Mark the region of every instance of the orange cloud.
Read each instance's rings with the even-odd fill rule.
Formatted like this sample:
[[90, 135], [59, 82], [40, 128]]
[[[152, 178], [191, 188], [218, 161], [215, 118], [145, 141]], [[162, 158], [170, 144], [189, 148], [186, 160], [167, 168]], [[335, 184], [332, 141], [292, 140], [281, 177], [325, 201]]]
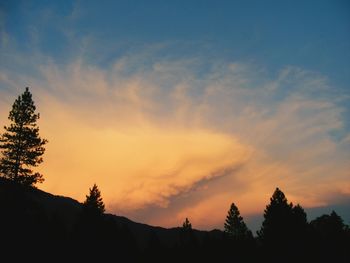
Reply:
[[[239, 165], [247, 160], [250, 154], [249, 148], [242, 145], [235, 139], [230, 136], [203, 130], [173, 129], [167, 129], [149, 125], [131, 127], [120, 129], [111, 127], [107, 129], [95, 129], [73, 120], [60, 124], [59, 128], [54, 128], [55, 118], [48, 121], [42, 121], [42, 127], [53, 138], [48, 146], [43, 170], [46, 175], [46, 180], [42, 188], [61, 194], [65, 193], [82, 200], [89, 186], [95, 182], [100, 186], [107, 204], [117, 204], [120, 210], [137, 209], [149, 204], [156, 204], [160, 206], [167, 206], [167, 198], [180, 192], [188, 189], [196, 182], [213, 177], [217, 171], [230, 167]], [[60, 181], [59, 186], [56, 181]]]
[[[249, 65], [217, 63], [206, 76], [199, 76], [191, 69], [198, 66], [199, 60], [162, 61], [131, 71], [139, 60], [132, 57], [124, 57], [107, 70], [94, 67], [78, 61], [64, 67], [49, 63], [41, 67], [40, 77], [19, 76], [4, 72], [0, 76], [0, 82], [10, 87], [7, 91], [1, 90], [0, 118], [6, 119], [12, 102], [21, 91], [24, 83], [30, 83], [38, 109], [42, 117], [39, 124], [43, 137], [49, 139], [44, 163], [40, 168], [47, 180], [39, 188], [58, 194], [71, 196], [82, 201], [93, 183], [98, 183], [109, 212], [138, 217], [147, 209], [157, 207], [164, 212], [157, 218], [151, 218], [146, 222], [166, 226], [179, 225], [184, 217], [190, 217], [195, 226], [207, 228], [222, 222], [231, 202], [237, 203], [243, 215], [261, 213], [275, 187], [280, 186], [292, 202], [299, 202], [306, 206], [327, 205], [327, 194], [337, 192], [349, 194], [349, 135], [339, 142], [330, 136], [331, 132], [343, 126], [342, 109], [332, 97], [322, 95], [327, 88], [327, 82], [320, 76], [294, 68], [286, 68], [275, 79], [269, 80], [259, 76]], [[180, 196], [187, 196], [187, 200], [174, 209], [174, 199]], [[221, 171], [228, 171], [223, 180]], [[199, 183], [203, 188], [197, 189]]]

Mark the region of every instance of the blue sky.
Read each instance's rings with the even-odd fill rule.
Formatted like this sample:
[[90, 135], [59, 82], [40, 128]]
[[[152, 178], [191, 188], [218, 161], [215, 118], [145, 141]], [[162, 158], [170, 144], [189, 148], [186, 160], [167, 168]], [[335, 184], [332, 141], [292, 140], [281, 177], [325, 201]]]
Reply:
[[[100, 1], [2, 1], [2, 29], [10, 33], [19, 49], [28, 52], [37, 49], [56, 60], [71, 59], [79, 48], [71, 44], [82, 45], [85, 39], [91, 39], [91, 46], [88, 44], [85, 56], [92, 61], [104, 63], [119, 56], [127, 49], [157, 43], [175, 44], [171, 52], [182, 54], [197, 52], [209, 53], [213, 56], [218, 56], [224, 59], [246, 60], [266, 66], [273, 72], [286, 65], [300, 66], [326, 75], [338, 86], [346, 88], [349, 81], [350, 17], [350, 5], [348, 1]], [[98, 55], [91, 49], [100, 49]]]
[[[132, 1], [0, 1], [0, 117], [4, 120], [13, 99], [27, 85], [31, 86], [43, 117], [42, 129], [51, 143], [44, 166], [47, 177], [42, 189], [82, 199], [92, 183], [99, 181], [106, 198], [108, 211], [122, 213], [139, 221], [166, 226], [173, 226], [189, 214], [193, 215], [194, 223], [203, 228], [219, 227], [231, 201], [238, 200], [239, 207], [245, 214], [254, 215], [261, 211], [264, 204], [255, 200], [267, 201], [277, 183], [289, 193], [293, 202], [300, 202], [310, 209], [343, 205], [350, 197], [349, 173], [350, 137], [350, 1]], [[148, 176], [140, 177], [132, 167], [106, 167], [104, 159], [100, 163], [107, 177], [92, 172], [92, 168], [78, 171], [75, 166], [87, 164], [72, 150], [67, 163], [59, 163], [55, 158], [65, 151], [57, 141], [65, 140], [79, 144], [85, 154], [91, 146], [103, 152], [101, 147], [93, 141], [84, 148], [77, 138], [82, 131], [98, 141], [98, 135], [116, 141], [116, 149], [126, 141], [141, 153], [152, 143], [154, 152], [138, 162]], [[139, 185], [123, 184], [127, 179], [117, 173], [128, 173], [141, 181]], [[210, 222], [203, 221], [204, 216], [215, 205], [215, 215]], [[78, 179], [69, 186], [63, 182], [72, 175], [79, 173]], [[155, 170], [149, 166], [155, 162], [162, 162], [165, 166]], [[177, 148], [172, 157], [166, 158], [169, 147]], [[209, 164], [205, 173], [196, 159]], [[136, 137], [122, 137], [125, 129]], [[110, 162], [127, 162], [120, 156]], [[153, 135], [161, 138], [163, 145], [153, 139]], [[195, 138], [186, 146], [184, 138]], [[201, 144], [208, 145], [209, 152], [200, 148]], [[115, 182], [118, 195], [108, 178]], [[76, 165], [70, 164], [70, 159], [77, 159]], [[247, 192], [258, 193], [248, 198]], [[222, 201], [223, 207], [213, 204]], [[56, 128], [58, 122], [63, 130]]]

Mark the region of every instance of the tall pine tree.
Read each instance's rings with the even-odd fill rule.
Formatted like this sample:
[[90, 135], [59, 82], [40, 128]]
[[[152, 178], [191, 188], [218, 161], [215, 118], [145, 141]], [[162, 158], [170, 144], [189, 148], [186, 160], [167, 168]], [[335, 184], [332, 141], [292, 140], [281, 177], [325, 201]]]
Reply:
[[[281, 260], [285, 262], [295, 262], [300, 261], [299, 255], [309, 256], [308, 241], [308, 226], [306, 214], [303, 208], [299, 204], [295, 206], [291, 203], [289, 203], [283, 192], [277, 187], [270, 200], [270, 204], [266, 206], [264, 213], [264, 220], [260, 231], [258, 231], [258, 235], [265, 253], [265, 261], [276, 262], [280, 262]], [[292, 248], [301, 254], [290, 253], [291, 249]], [[288, 258], [284, 256], [288, 254]]]
[[270, 200], [270, 204], [266, 206], [264, 213], [264, 220], [260, 231], [258, 231], [258, 236], [266, 242], [276, 241], [280, 238], [285, 237], [288, 235], [286, 232], [290, 231], [290, 222], [293, 217], [292, 213], [293, 205], [289, 203], [283, 192], [278, 188], [276, 188]]
[[251, 232], [247, 227], [244, 221], [242, 216], [240, 216], [240, 213], [237, 207], [234, 203], [232, 203], [227, 215], [226, 220], [224, 226], [224, 231], [229, 237], [240, 240], [247, 239], [252, 237], [252, 233]]
[[1, 176], [9, 179], [17, 183], [25, 185], [33, 185], [44, 181], [43, 176], [37, 172], [34, 173], [31, 167], [35, 167], [43, 161], [42, 155], [44, 154], [45, 150], [44, 146], [48, 141], [39, 137], [39, 129], [36, 123], [40, 116], [39, 113], [35, 113], [36, 108], [32, 99], [32, 95], [27, 87], [24, 93], [17, 97], [13, 105], [8, 118], [12, 123], [8, 126], [4, 126], [5, 132], [0, 137], [0, 147], [2, 155], [0, 162], [0, 172]]

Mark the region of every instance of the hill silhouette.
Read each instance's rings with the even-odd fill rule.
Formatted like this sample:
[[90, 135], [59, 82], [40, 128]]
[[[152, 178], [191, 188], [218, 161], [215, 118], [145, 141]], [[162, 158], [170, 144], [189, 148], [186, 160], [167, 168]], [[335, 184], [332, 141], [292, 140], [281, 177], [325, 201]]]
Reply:
[[[19, 184], [10, 180], [0, 177], [0, 253], [3, 258], [10, 258], [9, 262], [28, 260], [56, 262], [78, 261], [121, 262], [216, 262], [255, 262], [262, 259], [272, 262], [340, 262], [349, 262], [350, 231], [339, 216], [334, 212], [329, 215], [323, 215], [310, 222], [299, 220], [306, 217], [301, 207], [288, 204], [282, 192], [277, 188], [283, 198], [279, 198], [285, 203], [285, 211], [292, 211], [290, 216], [280, 219], [278, 224], [274, 223], [275, 218], [280, 217], [283, 210], [278, 210], [279, 202], [272, 202], [277, 208], [270, 207], [270, 211], [265, 209], [265, 222], [259, 237], [239, 236], [232, 236], [220, 230], [204, 231], [194, 230], [187, 218], [184, 227], [165, 228], [135, 222], [125, 217], [102, 213], [98, 220], [94, 220], [84, 217], [83, 204], [71, 198], [67, 197], [54, 195], [30, 186]], [[299, 212], [300, 216], [296, 218], [293, 211]], [[280, 227], [275, 231], [275, 226]], [[286, 220], [284, 224], [281, 220]]]
[[[0, 177], [0, 192], [1, 206], [5, 203], [9, 204], [16, 204], [21, 203], [26, 206], [28, 211], [43, 211], [50, 218], [52, 218], [59, 215], [68, 229], [72, 228], [81, 210], [82, 203], [69, 197], [55, 195], [36, 188], [19, 185], [9, 180]], [[109, 218], [113, 219], [117, 224], [127, 226], [135, 236], [140, 246], [145, 248], [152, 233], [156, 233], [162, 243], [169, 245], [175, 245], [180, 242], [180, 237], [181, 227], [168, 228], [170, 229], [157, 226], [152, 226], [147, 224], [135, 222], [125, 217], [111, 214], [104, 214]], [[202, 239], [208, 234], [217, 238], [224, 233], [219, 230], [206, 231], [193, 230], [197, 238]]]
[[[12, 251], [13, 248], [7, 244], [6, 240], [16, 239], [19, 237], [26, 236], [34, 242], [38, 242], [43, 245], [42, 249], [47, 249], [40, 238], [52, 241], [51, 239], [64, 239], [65, 242], [70, 239], [70, 234], [73, 230], [81, 212], [82, 208], [82, 203], [68, 197], [54, 195], [33, 187], [19, 184], [7, 179], [0, 177], [0, 206], [1, 212], [0, 227], [2, 235], [2, 247], [7, 248], [2, 251]], [[182, 246], [183, 233], [181, 227], [168, 228], [170, 229], [135, 222], [125, 217], [109, 214], [104, 214], [105, 219], [114, 223], [119, 229], [123, 229], [134, 243], [139, 252], [148, 250], [152, 242], [159, 246], [164, 250]], [[223, 239], [223, 232], [219, 230], [205, 231], [193, 230], [194, 239], [200, 244], [209, 239], [218, 240]], [[31, 250], [30, 246], [25, 245], [26, 250]], [[12, 241], [16, 243], [18, 248], [18, 242]], [[51, 234], [53, 236], [47, 237]]]

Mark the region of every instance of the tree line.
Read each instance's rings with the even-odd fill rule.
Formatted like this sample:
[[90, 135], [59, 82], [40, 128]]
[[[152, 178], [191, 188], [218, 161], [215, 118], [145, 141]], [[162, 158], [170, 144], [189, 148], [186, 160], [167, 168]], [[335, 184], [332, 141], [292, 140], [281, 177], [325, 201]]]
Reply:
[[[16, 246], [9, 246], [10, 250], [19, 247], [29, 255], [37, 246], [30, 241], [40, 237], [40, 244], [44, 250], [55, 254], [58, 261], [66, 261], [68, 257], [78, 260], [105, 260], [120, 261], [124, 258], [129, 262], [176, 262], [180, 261], [187, 262], [197, 261], [210, 262], [255, 262], [263, 260], [273, 262], [347, 262], [350, 258], [350, 229], [335, 211], [330, 214], [326, 214], [308, 222], [306, 213], [300, 204], [295, 205], [289, 202], [283, 192], [277, 187], [264, 211], [264, 219], [256, 237], [249, 229], [234, 202], [230, 206], [223, 226], [225, 231], [207, 232], [205, 234], [193, 229], [188, 217], [176, 231], [178, 240], [171, 246], [167, 245], [155, 231], [148, 234], [146, 247], [141, 248], [128, 227], [117, 223], [113, 216], [105, 213], [105, 206], [98, 186], [94, 184], [83, 202], [79, 213], [71, 227], [67, 228], [59, 214], [50, 217], [38, 207], [23, 203], [23, 199], [16, 199], [22, 192], [15, 193], [14, 203], [1, 200], [1, 209], [4, 216], [0, 216], [0, 223], [2, 234], [2, 242], [6, 236]], [[33, 187], [44, 180], [42, 175], [31, 170], [42, 162], [47, 140], [40, 137], [36, 121], [41, 117], [36, 111], [31, 92], [27, 88], [15, 101], [9, 114], [10, 125], [4, 127], [5, 131], [0, 137], [0, 147], [1, 151], [0, 168], [1, 177], [23, 187]]]

